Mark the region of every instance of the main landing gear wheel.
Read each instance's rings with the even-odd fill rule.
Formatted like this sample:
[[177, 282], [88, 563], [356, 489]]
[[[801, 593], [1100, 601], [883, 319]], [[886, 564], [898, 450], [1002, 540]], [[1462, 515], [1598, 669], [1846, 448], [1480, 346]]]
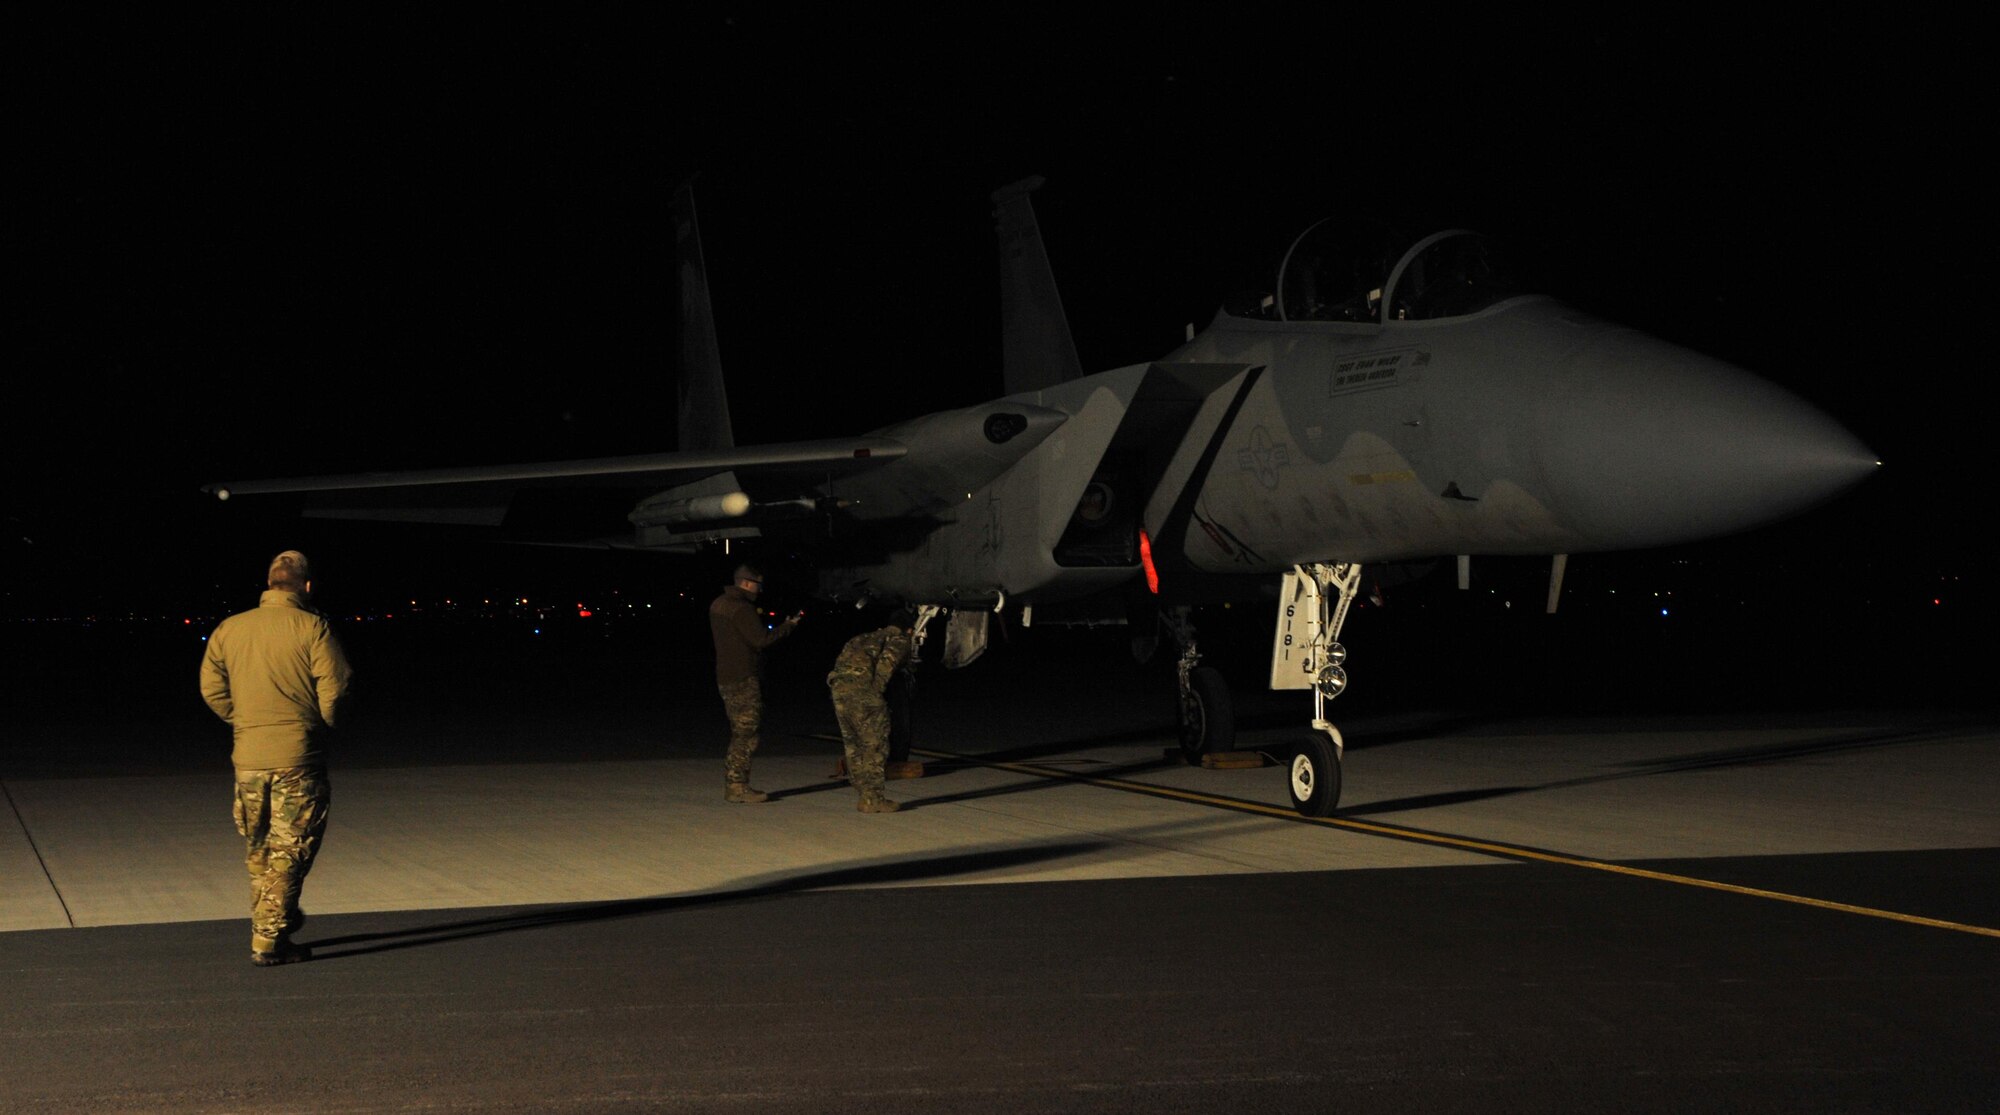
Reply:
[[1333, 813], [1341, 791], [1341, 767], [1339, 758], [1330, 740], [1314, 734], [1302, 747], [1289, 766], [1288, 789], [1293, 808], [1304, 817], [1327, 817]]
[[1191, 765], [1200, 765], [1203, 754], [1232, 750], [1234, 743], [1234, 720], [1232, 703], [1227, 683], [1219, 671], [1210, 667], [1197, 667], [1189, 671], [1187, 688], [1180, 694], [1179, 741], [1183, 755]]

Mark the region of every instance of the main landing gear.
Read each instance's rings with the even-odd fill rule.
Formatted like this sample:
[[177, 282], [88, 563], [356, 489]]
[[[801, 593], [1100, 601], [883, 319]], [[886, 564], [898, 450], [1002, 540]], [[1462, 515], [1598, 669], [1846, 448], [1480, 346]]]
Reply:
[[1178, 739], [1183, 756], [1190, 764], [1199, 765], [1204, 755], [1232, 750], [1235, 737], [1234, 710], [1227, 683], [1219, 670], [1201, 665], [1189, 607], [1178, 606], [1161, 614], [1161, 623], [1181, 652], [1176, 665], [1178, 685]]

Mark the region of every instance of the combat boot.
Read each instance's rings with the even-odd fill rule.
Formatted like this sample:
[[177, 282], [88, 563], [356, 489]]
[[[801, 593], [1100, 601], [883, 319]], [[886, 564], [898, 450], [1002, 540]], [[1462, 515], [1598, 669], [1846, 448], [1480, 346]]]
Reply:
[[890, 813], [898, 811], [901, 807], [900, 803], [877, 794], [878, 795], [865, 795], [858, 801], [857, 810], [864, 813]]
[[257, 950], [253, 948], [252, 963], [257, 966], [275, 966], [310, 960], [312, 955], [311, 949], [307, 946], [296, 944], [287, 939], [280, 939], [274, 948], [267, 950]]
[[768, 802], [769, 794], [750, 787], [747, 782], [726, 782], [725, 787], [725, 801], [733, 803], [742, 803], [751, 804]]

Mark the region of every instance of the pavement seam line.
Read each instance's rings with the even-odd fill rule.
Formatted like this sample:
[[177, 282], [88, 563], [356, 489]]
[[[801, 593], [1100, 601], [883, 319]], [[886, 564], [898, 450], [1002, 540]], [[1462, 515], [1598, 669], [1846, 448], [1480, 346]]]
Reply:
[[4, 780], [0, 780], [0, 795], [5, 797], [20, 829], [62, 910], [69, 928], [77, 927], [73, 916], [52, 875], [40, 850], [18, 806]]
[[992, 768], [1265, 815], [1291, 821], [1346, 829], [1361, 833], [1457, 848], [1505, 858], [1531, 860], [1695, 887], [1922, 926], [2000, 938], [2000, 929], [1973, 925], [1628, 866], [1559, 853], [1395, 826], [1330, 817], [1308, 817], [1291, 810], [1261, 803], [1136, 782], [1092, 776], [1020, 763], [983, 759], [977, 756], [919, 749], [925, 756], [969, 762]]

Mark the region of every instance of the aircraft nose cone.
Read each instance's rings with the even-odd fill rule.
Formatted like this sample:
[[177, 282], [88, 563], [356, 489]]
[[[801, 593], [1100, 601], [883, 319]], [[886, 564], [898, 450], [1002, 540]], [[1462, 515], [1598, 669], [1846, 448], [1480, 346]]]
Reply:
[[1573, 383], [1549, 462], [1557, 474], [1592, 478], [1571, 489], [1579, 521], [1591, 523], [1602, 542], [1619, 547], [1670, 544], [1739, 531], [1794, 515], [1830, 499], [1872, 473], [1881, 463], [1866, 445], [1831, 417], [1791, 392], [1732, 365], [1636, 333], [1602, 340], [1602, 348], [1583, 362], [1594, 374]]

